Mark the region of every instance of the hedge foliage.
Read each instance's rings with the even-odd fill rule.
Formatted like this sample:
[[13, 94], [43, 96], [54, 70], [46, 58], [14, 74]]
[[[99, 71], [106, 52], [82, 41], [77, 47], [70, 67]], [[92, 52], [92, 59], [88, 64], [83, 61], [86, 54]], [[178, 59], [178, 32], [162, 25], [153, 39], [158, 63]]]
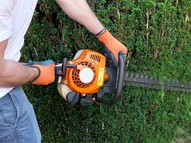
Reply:
[[[72, 106], [65, 102], [58, 93], [56, 83], [46, 86], [25, 85], [24, 88], [31, 102], [33, 103], [41, 130], [44, 143], [80, 142], [85, 143], [93, 142], [98, 143], [104, 142], [139, 143], [170, 143], [176, 135], [177, 128], [189, 125], [190, 121], [191, 94], [186, 92], [172, 92], [161, 90], [156, 90], [128, 87], [124, 88], [122, 97], [119, 102], [112, 106], [108, 106], [97, 103], [89, 107]], [[139, 73], [143, 73], [166, 80], [172, 79], [187, 82], [191, 81], [191, 1], [189, 0], [98, 0], [88, 0], [89, 4], [99, 19], [110, 31], [119, 40], [129, 48], [130, 60], [127, 70]], [[93, 49], [100, 52], [103, 47], [91, 33], [82, 26], [67, 17], [58, 6], [55, 1], [49, 0], [42, 0], [38, 2], [32, 23], [26, 37], [25, 45], [22, 51], [22, 61], [27, 62], [29, 59], [37, 61], [51, 59], [58, 63], [61, 62], [62, 57], [72, 58], [78, 49]]]

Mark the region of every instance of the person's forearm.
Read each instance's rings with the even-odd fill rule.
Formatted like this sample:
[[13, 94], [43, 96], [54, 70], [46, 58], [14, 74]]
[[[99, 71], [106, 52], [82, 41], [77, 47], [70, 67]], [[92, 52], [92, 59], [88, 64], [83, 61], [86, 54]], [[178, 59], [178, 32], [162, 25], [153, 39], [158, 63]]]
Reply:
[[5, 87], [11, 87], [15, 86], [22, 85], [29, 82], [33, 80], [38, 76], [39, 72], [37, 68], [32, 68], [25, 66], [20, 63], [14, 61], [8, 60], [2, 60], [0, 64], [0, 86]]
[[33, 80], [37, 77], [39, 73], [38, 69], [34, 68], [30, 68], [21, 64], [21, 63], [11, 60], [4, 59], [4, 53], [8, 43], [8, 39], [5, 40], [0, 42], [0, 86], [3, 87], [11, 87], [20, 85], [24, 84]]
[[101, 23], [97, 18], [96, 16], [92, 11], [86, 1], [87, 0], [56, 0], [57, 2], [65, 13], [71, 18], [79, 23], [83, 25], [90, 31], [94, 34], [96, 34], [102, 30], [103, 29], [103, 25]]

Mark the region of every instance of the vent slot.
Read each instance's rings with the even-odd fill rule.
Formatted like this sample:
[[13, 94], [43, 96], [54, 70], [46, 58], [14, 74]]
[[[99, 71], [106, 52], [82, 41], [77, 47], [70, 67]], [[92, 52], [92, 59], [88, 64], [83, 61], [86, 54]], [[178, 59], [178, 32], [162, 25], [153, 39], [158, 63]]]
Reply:
[[100, 62], [101, 58], [101, 57], [97, 55], [91, 54], [90, 57], [90, 59], [93, 59], [95, 61]]
[[81, 65], [91, 68], [94, 73], [94, 77], [92, 81], [89, 83], [83, 83], [79, 78], [79, 72], [81, 71], [75, 68], [73, 69], [72, 74], [72, 78], [74, 82], [76, 85], [77, 86], [81, 88], [86, 88], [91, 86], [95, 81], [96, 73], [95, 69], [90, 63], [86, 62], [81, 62], [77, 64], [80, 65]]

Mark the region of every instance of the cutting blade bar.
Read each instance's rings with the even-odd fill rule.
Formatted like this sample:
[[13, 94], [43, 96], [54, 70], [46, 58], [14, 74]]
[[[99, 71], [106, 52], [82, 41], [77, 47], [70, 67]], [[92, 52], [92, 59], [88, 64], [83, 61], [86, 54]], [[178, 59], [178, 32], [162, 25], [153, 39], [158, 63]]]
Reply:
[[124, 75], [124, 85], [131, 86], [147, 88], [154, 89], [159, 89], [159, 90], [161, 89], [173, 91], [191, 91], [191, 84], [189, 83], [182, 83], [178, 81], [162, 81], [158, 79], [144, 75], [132, 73], [130, 72], [126, 72]]

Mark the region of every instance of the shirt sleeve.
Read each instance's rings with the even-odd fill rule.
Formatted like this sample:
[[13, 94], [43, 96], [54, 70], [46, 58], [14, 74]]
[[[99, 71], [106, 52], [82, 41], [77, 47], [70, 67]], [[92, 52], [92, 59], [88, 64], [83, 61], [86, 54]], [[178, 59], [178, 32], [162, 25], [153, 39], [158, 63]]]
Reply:
[[11, 36], [12, 32], [12, 13], [14, 2], [14, 0], [0, 0], [0, 42], [7, 39]]

